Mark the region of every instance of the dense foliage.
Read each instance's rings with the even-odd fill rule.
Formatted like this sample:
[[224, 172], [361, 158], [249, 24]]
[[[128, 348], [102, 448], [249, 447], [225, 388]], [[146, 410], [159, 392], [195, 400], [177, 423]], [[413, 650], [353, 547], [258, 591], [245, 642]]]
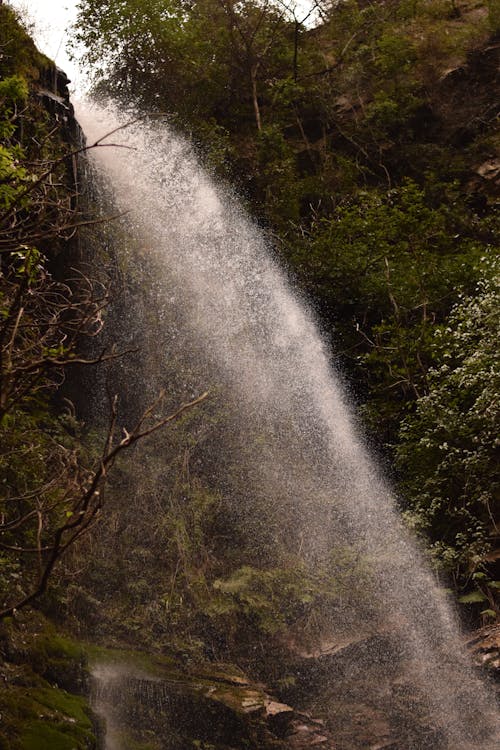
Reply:
[[483, 259], [483, 278], [475, 294], [464, 298], [453, 308], [445, 324], [436, 328], [433, 338], [437, 366], [430, 370], [427, 394], [418, 399], [415, 411], [402, 421], [398, 458], [404, 478], [403, 486], [413, 503], [407, 513], [409, 523], [427, 534], [432, 541], [431, 549], [437, 563], [449, 568], [459, 579], [461, 570], [467, 570], [476, 584], [476, 590], [462, 597], [466, 603], [481, 602], [490, 615], [495, 612], [495, 593], [500, 587], [500, 583], [487, 575], [485, 561], [495, 562], [496, 553], [491, 554], [490, 540], [498, 535], [499, 471], [498, 457], [500, 418], [498, 396], [500, 385], [500, 362], [498, 350], [498, 326], [499, 294], [498, 257], [494, 261]]
[[[376, 446], [394, 467], [394, 479], [400, 482], [402, 504], [409, 522], [429, 538], [434, 560], [462, 590], [483, 581], [481, 592], [467, 595], [488, 600], [485, 617], [495, 614], [495, 548], [498, 543], [498, 474], [495, 468], [497, 424], [494, 337], [498, 324], [498, 307], [491, 303], [497, 277], [494, 181], [498, 138], [494, 128], [497, 99], [498, 4], [443, 1], [318, 4], [308, 13], [286, 3], [216, 0], [187, 3], [129, 0], [119, 4], [81, 0], [77, 39], [86, 49], [85, 63], [95, 72], [95, 93], [169, 113], [179, 127], [191, 133], [209, 167], [236, 182], [253, 212], [267, 225], [291, 274], [310, 297], [356, 395]], [[237, 580], [247, 589], [252, 575], [243, 571]]]

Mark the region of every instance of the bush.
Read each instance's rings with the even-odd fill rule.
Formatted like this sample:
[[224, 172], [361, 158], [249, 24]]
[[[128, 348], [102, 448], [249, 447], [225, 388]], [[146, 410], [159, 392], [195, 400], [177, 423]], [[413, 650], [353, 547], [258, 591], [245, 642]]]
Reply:
[[494, 572], [488, 566], [487, 555], [499, 541], [498, 508], [500, 493], [500, 471], [498, 460], [500, 425], [500, 358], [497, 339], [500, 322], [499, 260], [484, 257], [482, 267], [484, 277], [478, 286], [476, 294], [464, 297], [454, 308], [447, 322], [436, 329], [433, 344], [439, 364], [429, 372], [429, 393], [417, 400], [415, 412], [404, 420], [401, 427], [398, 459], [407, 505], [405, 514], [410, 525], [429, 538], [431, 553], [436, 565], [451, 573], [459, 586], [468, 583], [471, 575], [476, 574], [475, 581], [487, 581], [476, 572]]

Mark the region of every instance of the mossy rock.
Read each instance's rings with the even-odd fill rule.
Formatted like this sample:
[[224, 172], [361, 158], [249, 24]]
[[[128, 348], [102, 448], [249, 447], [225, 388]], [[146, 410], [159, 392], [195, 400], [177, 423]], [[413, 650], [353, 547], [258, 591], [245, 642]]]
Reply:
[[0, 4], [0, 45], [2, 52], [0, 59], [0, 78], [5, 78], [14, 75], [20, 75], [34, 82], [38, 81], [45, 71], [55, 66], [46, 56], [39, 52], [29, 34], [23, 27], [18, 13], [12, 8]]
[[66, 690], [80, 694], [88, 692], [88, 674], [86, 670], [86, 656], [84, 648], [79, 644], [55, 632], [45, 632], [33, 643], [32, 662], [37, 672], [50, 682], [54, 682]]
[[73, 693], [86, 693], [88, 686], [85, 651], [81, 645], [62, 635], [39, 613], [33, 611], [20, 614], [15, 618], [1, 624], [0, 631], [0, 648], [4, 658], [0, 663], [0, 675], [4, 683], [4, 688], [0, 693], [0, 712], [2, 719], [0, 734], [0, 750], [92, 750], [97, 747], [96, 724], [86, 698]]
[[10, 619], [2, 624], [0, 631], [0, 648], [8, 662], [12, 664], [22, 665], [52, 684], [56, 684], [67, 691], [82, 694], [88, 692], [87, 656], [83, 646], [56, 631], [55, 627], [38, 613], [24, 613], [15, 620]]
[[13, 750], [90, 750], [96, 747], [94, 728], [87, 702], [84, 698], [72, 695], [56, 687], [51, 687], [46, 682], [43, 687], [34, 687], [30, 689], [15, 686], [7, 689], [0, 697], [0, 711], [3, 717], [3, 741], [5, 746]]

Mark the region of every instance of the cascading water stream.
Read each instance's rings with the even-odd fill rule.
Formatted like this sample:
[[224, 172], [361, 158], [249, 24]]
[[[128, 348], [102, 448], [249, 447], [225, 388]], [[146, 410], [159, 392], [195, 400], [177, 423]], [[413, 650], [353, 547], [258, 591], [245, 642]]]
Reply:
[[[371, 564], [356, 611], [351, 603], [335, 612], [331, 632], [345, 634], [360, 620], [366, 633], [405, 632], [406, 691], [418, 693], [433, 726], [440, 728], [434, 739], [402, 743], [405, 749], [461, 750], [498, 747], [498, 725], [491, 695], [474, 674], [460, 646], [454, 615], [397, 515], [394, 500], [356, 430], [345, 395], [329, 363], [327, 352], [310, 311], [295, 295], [270, 254], [264, 238], [231, 196], [213, 184], [198, 164], [190, 148], [166, 126], [135, 124], [113, 133], [112, 141], [129, 147], [94, 149], [93, 158], [110, 182], [118, 209], [129, 212], [129, 223], [138, 243], [153, 257], [158, 272], [155, 295], [177, 309], [197, 349], [210, 365], [208, 371], [239, 412], [233, 418], [240, 444], [251, 443], [255, 434], [265, 437], [260, 454], [252, 447], [252, 466], [246, 466], [246, 480], [259, 486], [252, 489], [278, 506], [275, 534], [288, 534], [287, 544], [295, 544], [307, 565], [315, 566], [340, 544], [361, 551]], [[127, 121], [116, 110], [85, 107], [77, 112], [90, 144]]]

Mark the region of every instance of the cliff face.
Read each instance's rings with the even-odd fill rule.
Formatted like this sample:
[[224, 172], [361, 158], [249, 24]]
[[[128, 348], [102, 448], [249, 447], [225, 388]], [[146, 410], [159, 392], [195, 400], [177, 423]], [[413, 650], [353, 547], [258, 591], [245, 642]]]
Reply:
[[69, 80], [64, 72], [56, 66], [54, 62], [38, 51], [33, 41], [23, 26], [16, 13], [7, 5], [0, 5], [0, 79], [4, 80], [14, 76], [22, 77], [29, 85], [31, 106], [34, 106], [37, 99], [51, 118], [51, 125], [55, 127], [54, 140], [62, 140], [72, 145], [79, 142], [80, 132], [74, 116], [74, 111], [70, 100], [68, 88]]
[[82, 649], [60, 635], [39, 612], [23, 613], [23, 607], [37, 600], [47, 587], [54, 563], [58, 532], [71, 510], [64, 499], [81, 470], [78, 445], [66, 417], [53, 400], [64, 377], [64, 363], [76, 352], [76, 326], [86, 318], [79, 313], [81, 303], [87, 305], [78, 284], [72, 283], [70, 270], [78, 202], [78, 169], [74, 151], [82, 141], [69, 99], [66, 75], [39, 52], [9, 6], [0, 5], [0, 487], [0, 676], [2, 680], [0, 746], [3, 750], [88, 749], [96, 747], [95, 731], [86, 698], [87, 680]]
[[[58, 230], [71, 221], [71, 212], [77, 208], [78, 180], [76, 158], [70, 154], [82, 145], [82, 133], [76, 121], [68, 90], [69, 79], [52, 61], [38, 51], [33, 41], [12, 9], [2, 4], [0, 10], [0, 116], [2, 120], [3, 164], [2, 197], [9, 214], [2, 217], [2, 230], [5, 234], [3, 247], [12, 251], [16, 243], [37, 245], [49, 258], [55, 255], [69, 237], [69, 232]], [[26, 218], [17, 232], [12, 229], [19, 219], [13, 215], [24, 210], [37, 217], [37, 230]], [[59, 181], [58, 190], [51, 194], [50, 184]], [[20, 191], [24, 193], [23, 200], [19, 197]]]
[[[41, 70], [40, 79], [35, 87], [35, 93], [51, 120], [57, 128], [57, 137], [72, 150], [84, 145], [84, 138], [83, 133], [75, 117], [73, 106], [71, 102], [68, 87], [70, 81], [64, 72], [51, 62]], [[73, 189], [76, 197], [78, 193], [78, 165], [76, 156], [71, 156], [66, 164], [67, 172], [68, 188]], [[74, 205], [76, 210], [76, 199]]]
[[464, 64], [448, 71], [442, 77], [439, 88], [439, 95], [436, 99], [436, 110], [441, 120], [441, 138], [456, 149], [471, 148], [472, 152], [469, 164], [470, 174], [467, 189], [479, 210], [486, 210], [489, 204], [495, 205], [498, 200], [498, 190], [500, 186], [500, 152], [494, 138], [498, 114], [498, 103], [500, 99], [500, 40], [497, 36], [490, 39], [482, 46], [469, 54]]
[[445, 71], [440, 79], [435, 100], [435, 109], [442, 119], [444, 134], [448, 134], [448, 140], [459, 145], [470, 143], [472, 139], [494, 126], [500, 95], [500, 40], [498, 36], [492, 36], [477, 48], [470, 51], [463, 64]]

